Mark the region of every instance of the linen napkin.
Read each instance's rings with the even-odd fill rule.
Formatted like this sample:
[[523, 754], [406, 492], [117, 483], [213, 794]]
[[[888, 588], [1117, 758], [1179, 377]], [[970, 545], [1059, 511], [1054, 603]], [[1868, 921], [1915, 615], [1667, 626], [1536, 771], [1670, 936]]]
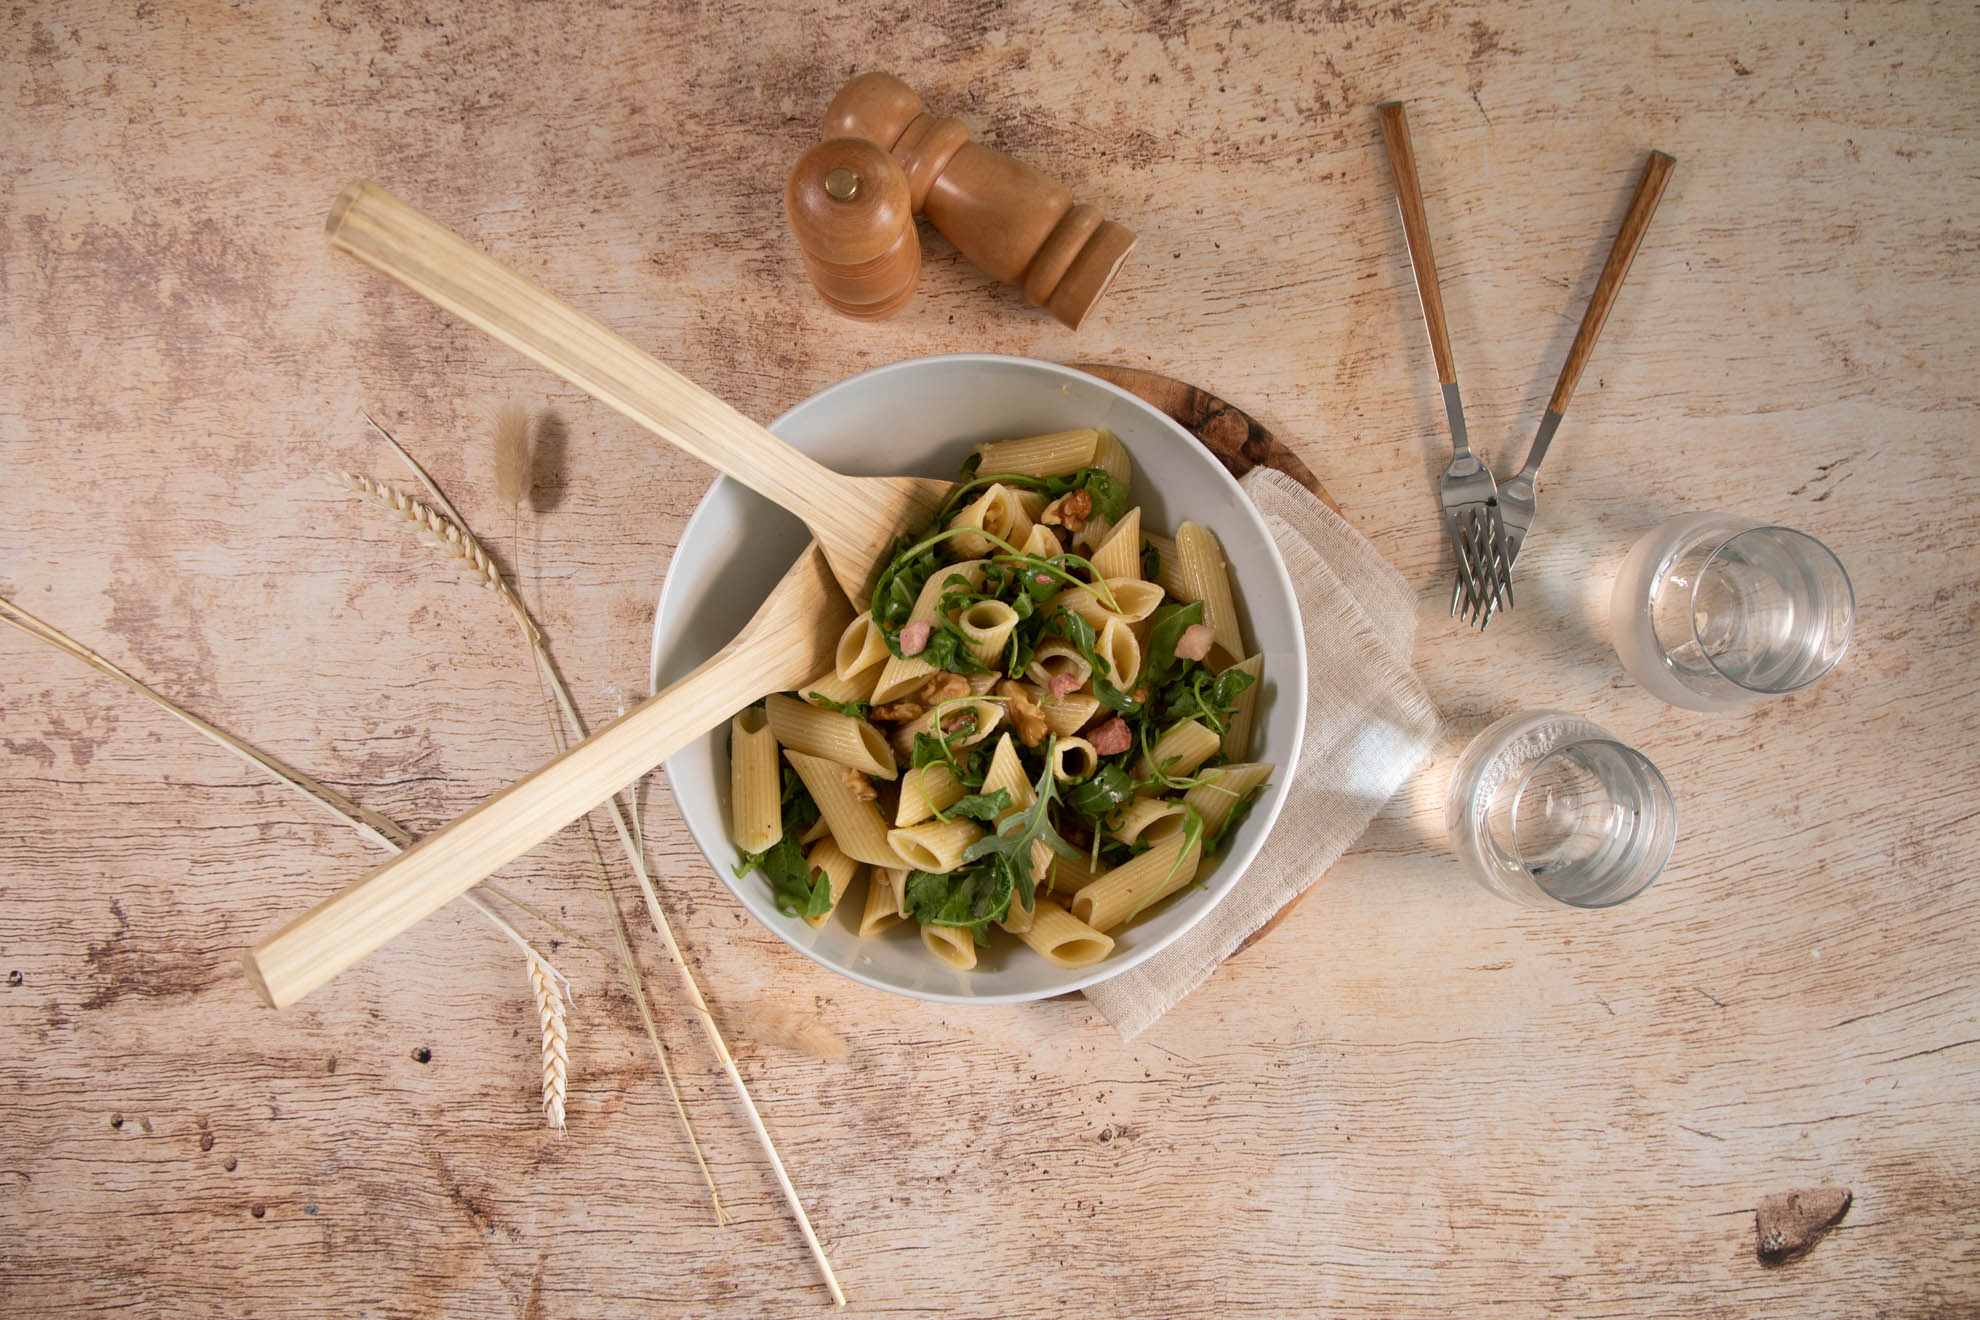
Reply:
[[1349, 524], [1288, 476], [1261, 466], [1240, 481], [1284, 557], [1299, 606], [1309, 663], [1303, 758], [1291, 774], [1283, 808], [1263, 848], [1231, 892], [1180, 939], [1144, 963], [1085, 990], [1086, 996], [1126, 1039], [1132, 1039], [1207, 979], [1254, 932], [1311, 885], [1357, 840], [1378, 811], [1430, 756], [1438, 740], [1441, 719], [1412, 668], [1416, 600], [1403, 578]]

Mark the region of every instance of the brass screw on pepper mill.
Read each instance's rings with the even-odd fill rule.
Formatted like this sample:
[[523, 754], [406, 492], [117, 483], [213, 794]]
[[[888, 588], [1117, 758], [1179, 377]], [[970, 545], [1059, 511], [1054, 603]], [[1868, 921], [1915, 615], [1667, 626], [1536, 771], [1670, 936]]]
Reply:
[[891, 315], [909, 300], [918, 280], [922, 256], [911, 207], [908, 181], [899, 164], [875, 143], [851, 136], [824, 141], [801, 157], [788, 178], [785, 193], [787, 217], [814, 285], [832, 308], [858, 319], [880, 319]]
[[930, 116], [915, 90], [891, 74], [873, 73], [857, 76], [840, 90], [825, 113], [822, 136], [826, 139], [862, 138], [889, 152], [906, 176], [911, 212], [923, 215], [977, 266], [999, 280], [1020, 285], [1027, 299], [1075, 330], [1110, 283], [1136, 241], [1135, 233], [1102, 217], [1094, 206], [1074, 203], [1069, 191], [1041, 172], [1001, 152], [970, 142], [968, 129], [956, 119]]

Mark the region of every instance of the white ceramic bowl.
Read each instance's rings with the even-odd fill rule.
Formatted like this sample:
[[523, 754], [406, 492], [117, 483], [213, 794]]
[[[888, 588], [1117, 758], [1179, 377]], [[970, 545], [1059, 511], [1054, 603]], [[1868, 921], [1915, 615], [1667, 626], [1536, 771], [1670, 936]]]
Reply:
[[[1025, 359], [980, 354], [913, 359], [866, 372], [813, 395], [770, 425], [775, 434], [830, 466], [849, 474], [955, 476], [971, 444], [1091, 425], [1112, 429], [1135, 460], [1134, 494], [1149, 528], [1168, 534], [1186, 517], [1212, 528], [1225, 546], [1249, 640], [1265, 656], [1253, 755], [1280, 769], [1200, 890], [1186, 891], [1116, 936], [1114, 954], [1093, 968], [1063, 969], [1001, 935], [967, 974], [942, 965], [924, 950], [912, 922], [865, 941], [856, 936], [859, 902], [846, 903], [819, 931], [776, 911], [768, 884], [755, 874], [736, 879], [737, 850], [729, 835], [726, 724], [672, 757], [664, 766], [682, 816], [713, 868], [755, 918], [810, 958], [865, 984], [923, 999], [964, 1004], [1038, 1000], [1082, 988], [1133, 967], [1175, 940], [1225, 896], [1259, 849], [1278, 814], [1303, 733], [1306, 671], [1297, 607], [1287, 571], [1258, 514], [1217, 459], [1171, 419], [1125, 392], [1071, 368]], [[797, 519], [730, 479], [713, 484], [684, 531], [658, 599], [651, 673], [655, 690], [681, 677], [732, 639], [805, 546], [809, 536]]]

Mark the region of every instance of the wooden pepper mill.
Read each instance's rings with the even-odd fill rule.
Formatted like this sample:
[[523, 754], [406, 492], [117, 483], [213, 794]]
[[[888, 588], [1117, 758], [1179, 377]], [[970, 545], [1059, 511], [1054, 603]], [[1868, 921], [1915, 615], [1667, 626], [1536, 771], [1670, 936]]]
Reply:
[[786, 182], [785, 201], [788, 221], [800, 247], [810, 278], [826, 301], [839, 312], [860, 319], [881, 319], [894, 313], [910, 299], [920, 274], [921, 252], [906, 177], [899, 163], [874, 143], [854, 136], [826, 139], [799, 159]]
[[848, 137], [865, 139], [890, 152], [906, 175], [912, 212], [922, 214], [977, 266], [999, 280], [1020, 285], [1027, 299], [1075, 330], [1110, 283], [1136, 241], [1135, 233], [1102, 217], [1096, 207], [1074, 203], [1069, 192], [1041, 172], [1001, 152], [970, 142], [967, 128], [956, 119], [931, 117], [916, 92], [891, 74], [871, 73], [855, 77], [836, 94], [824, 117], [822, 136], [829, 141]]

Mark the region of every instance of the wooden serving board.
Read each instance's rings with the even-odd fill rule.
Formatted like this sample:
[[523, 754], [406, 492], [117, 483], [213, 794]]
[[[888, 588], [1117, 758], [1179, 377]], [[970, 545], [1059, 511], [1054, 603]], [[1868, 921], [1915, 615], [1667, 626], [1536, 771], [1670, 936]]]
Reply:
[[[1266, 427], [1230, 403], [1194, 385], [1155, 372], [1103, 364], [1079, 362], [1068, 365], [1116, 385], [1155, 407], [1183, 426], [1239, 478], [1257, 466], [1266, 466], [1292, 477], [1337, 513], [1340, 508], [1312, 471]], [[1232, 953], [1237, 956], [1272, 932], [1315, 886], [1311, 886], [1286, 904]]]

